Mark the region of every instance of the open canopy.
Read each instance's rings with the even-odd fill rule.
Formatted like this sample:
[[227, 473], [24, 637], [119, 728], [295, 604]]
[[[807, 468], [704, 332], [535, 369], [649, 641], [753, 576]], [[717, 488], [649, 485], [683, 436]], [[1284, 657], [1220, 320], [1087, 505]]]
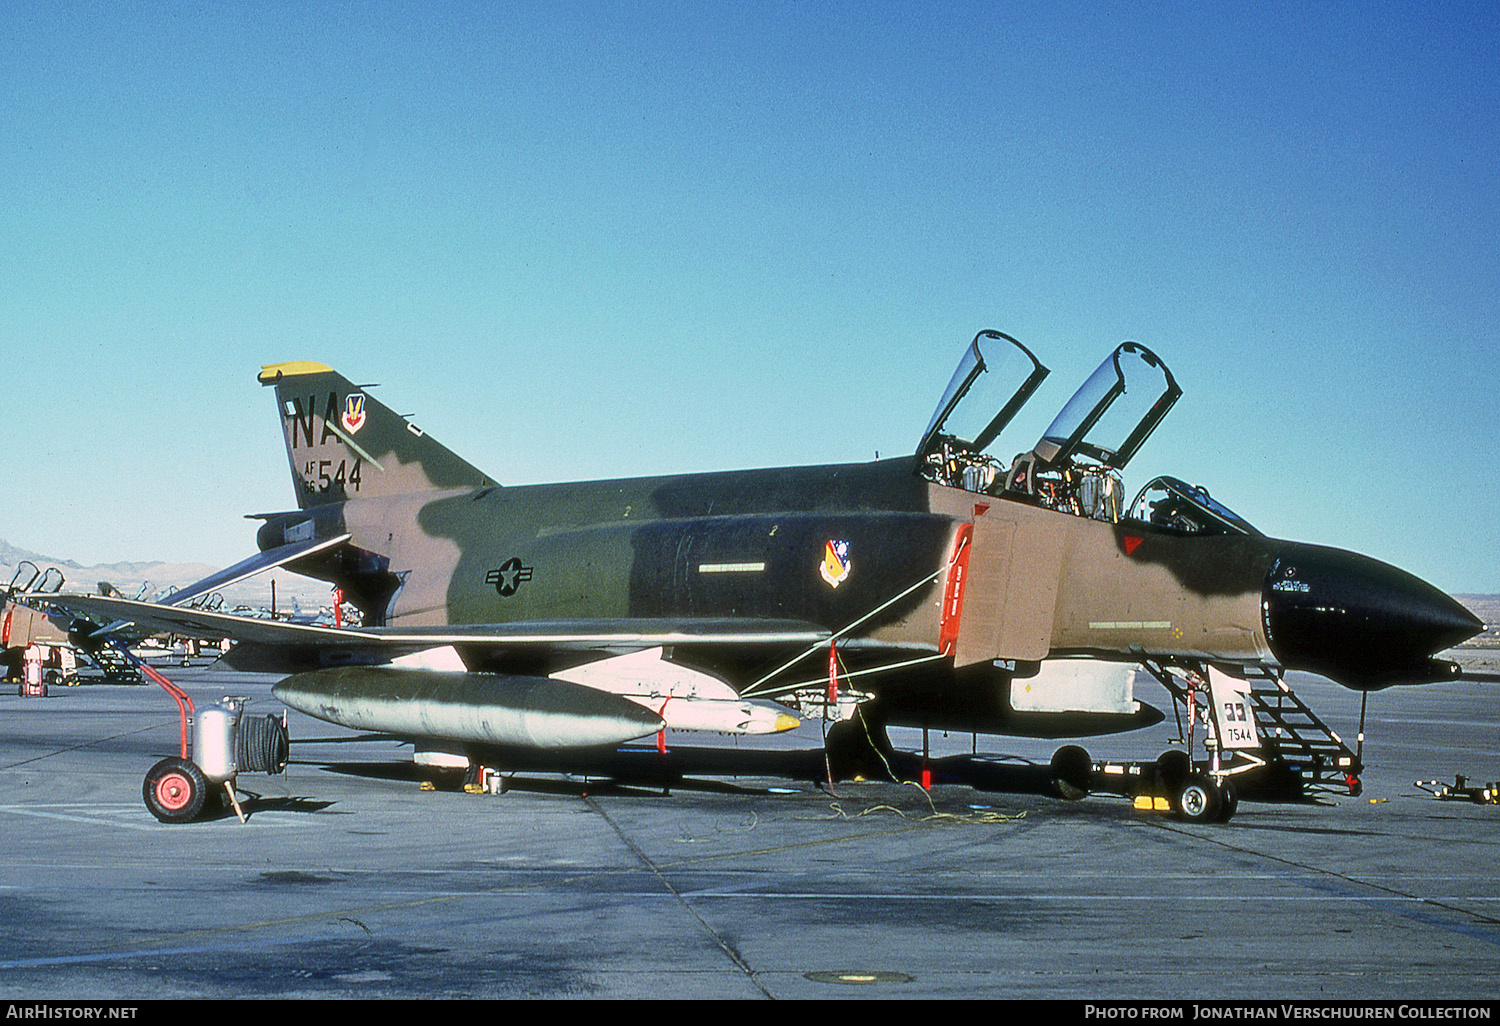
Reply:
[[1026, 347], [1013, 338], [1000, 332], [987, 330], [979, 333], [967, 348], [917, 448], [918, 459], [925, 459], [947, 443], [974, 455], [986, 450], [1029, 398], [1049, 372]]
[[1166, 365], [1146, 347], [1128, 340], [1116, 348], [1073, 396], [1033, 449], [1039, 461], [1052, 468], [1082, 456], [1113, 469], [1122, 469], [1182, 394]]

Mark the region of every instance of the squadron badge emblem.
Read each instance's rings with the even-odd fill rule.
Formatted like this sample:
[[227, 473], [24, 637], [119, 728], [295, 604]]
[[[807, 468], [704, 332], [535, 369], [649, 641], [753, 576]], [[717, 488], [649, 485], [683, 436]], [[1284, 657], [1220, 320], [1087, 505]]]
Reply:
[[365, 396], [360, 393], [351, 393], [346, 399], [341, 419], [342, 426], [350, 434], [357, 433], [366, 421], [365, 402]]
[[849, 542], [841, 540], [827, 540], [819, 570], [824, 580], [832, 587], [837, 587], [849, 576], [851, 563], [848, 557]]

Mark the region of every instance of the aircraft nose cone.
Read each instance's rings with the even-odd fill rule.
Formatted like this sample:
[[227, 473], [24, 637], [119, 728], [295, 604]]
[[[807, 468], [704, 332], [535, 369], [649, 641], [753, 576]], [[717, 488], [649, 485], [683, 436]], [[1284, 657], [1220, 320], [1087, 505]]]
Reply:
[[1280, 554], [1267, 574], [1264, 596], [1265, 625], [1273, 652], [1284, 667], [1317, 672], [1347, 686], [1365, 689], [1440, 679], [1446, 672], [1430, 657], [1477, 634], [1485, 625], [1450, 596], [1422, 580], [1393, 566], [1350, 552], [1309, 545], [1289, 545]]

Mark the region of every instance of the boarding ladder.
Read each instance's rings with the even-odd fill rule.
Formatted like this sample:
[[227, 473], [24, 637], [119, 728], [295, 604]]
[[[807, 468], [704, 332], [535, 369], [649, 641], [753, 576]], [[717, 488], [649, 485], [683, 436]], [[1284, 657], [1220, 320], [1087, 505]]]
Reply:
[[[1225, 769], [1233, 773], [1252, 769], [1245, 762], [1263, 765], [1256, 776], [1270, 775], [1272, 787], [1297, 782], [1302, 790], [1359, 794], [1362, 765], [1361, 751], [1349, 747], [1279, 676], [1267, 670], [1251, 671], [1245, 676], [1251, 687], [1249, 696], [1261, 742], [1259, 753], [1225, 752]], [[1206, 703], [1207, 697], [1164, 666], [1146, 660], [1145, 667], [1172, 694], [1180, 736], [1183, 730], [1184, 715], [1193, 703]], [[1206, 743], [1212, 753], [1215, 743], [1210, 736]]]
[[123, 684], [145, 684], [144, 679], [135, 664], [111, 644], [102, 644], [95, 648], [88, 649], [88, 654], [102, 670], [105, 680], [110, 683]]
[[1301, 775], [1305, 783], [1320, 789], [1336, 789], [1358, 794], [1358, 778], [1363, 769], [1360, 751], [1351, 748], [1279, 677], [1266, 672], [1263, 676], [1250, 676], [1251, 690], [1250, 695], [1263, 748], [1272, 763], [1280, 763]]

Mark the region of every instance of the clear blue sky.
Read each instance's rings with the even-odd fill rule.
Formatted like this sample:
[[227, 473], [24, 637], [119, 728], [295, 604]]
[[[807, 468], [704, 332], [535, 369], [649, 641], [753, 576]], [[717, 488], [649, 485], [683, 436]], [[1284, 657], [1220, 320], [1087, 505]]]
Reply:
[[1494, 3], [1014, 4], [878, 3], [72, 4], [13, 2], [0, 6], [0, 323], [8, 427], [0, 538], [80, 562], [172, 558], [227, 564], [254, 550], [251, 514], [294, 504], [272, 399], [253, 379], [261, 363], [310, 358], [334, 365], [500, 480], [512, 483], [864, 459], [912, 449], [964, 344], [983, 327], [1025, 340], [1054, 371], [1002, 449], [1023, 450], [1110, 347], [1135, 338], [1165, 357], [1187, 393], [1127, 474], [1127, 492], [1163, 471], [1199, 482], [1270, 534], [1357, 549], [1408, 568], [1451, 591], [1500, 591], [1500, 481], [1495, 393], [1500, 381], [1500, 7]]

